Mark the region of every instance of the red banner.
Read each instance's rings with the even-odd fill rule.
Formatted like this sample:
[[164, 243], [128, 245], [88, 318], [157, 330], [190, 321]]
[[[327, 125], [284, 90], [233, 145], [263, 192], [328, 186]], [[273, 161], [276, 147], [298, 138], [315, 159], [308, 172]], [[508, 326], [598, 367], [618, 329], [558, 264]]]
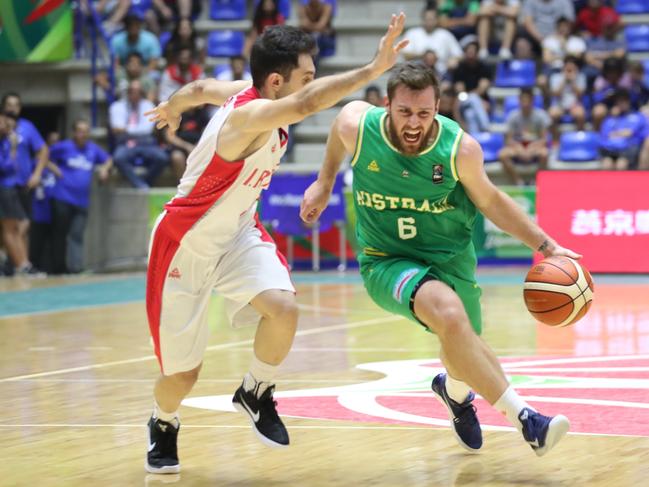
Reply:
[[537, 175], [537, 209], [538, 221], [542, 228], [562, 245], [582, 254], [584, 265], [592, 272], [631, 273], [649, 273], [649, 172], [631, 171], [543, 171]]

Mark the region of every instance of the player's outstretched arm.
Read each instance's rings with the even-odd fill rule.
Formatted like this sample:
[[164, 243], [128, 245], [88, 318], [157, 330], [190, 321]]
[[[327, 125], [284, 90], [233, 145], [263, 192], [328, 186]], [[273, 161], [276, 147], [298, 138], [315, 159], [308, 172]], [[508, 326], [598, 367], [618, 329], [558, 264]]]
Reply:
[[305, 192], [301, 205], [300, 216], [305, 223], [314, 223], [327, 206], [341, 164], [346, 155], [354, 154], [359, 126], [363, 113], [372, 106], [364, 101], [355, 101], [346, 105], [337, 116], [332, 125], [327, 141], [325, 159], [316, 181], [310, 185]]
[[257, 133], [299, 122], [309, 115], [333, 106], [342, 99], [378, 77], [393, 66], [397, 61], [400, 51], [408, 44], [407, 40], [399, 40], [405, 23], [405, 16], [402, 12], [399, 16], [393, 15], [386, 33], [380, 41], [376, 56], [370, 63], [363, 67], [336, 75], [323, 77], [311, 82], [295, 93], [277, 100], [255, 100], [234, 111], [228, 119], [228, 125], [238, 131]]
[[173, 131], [178, 128], [182, 113], [195, 107], [206, 104], [221, 105], [230, 97], [250, 86], [251, 81], [222, 81], [214, 79], [207, 79], [194, 81], [182, 87], [167, 100], [162, 102], [152, 110], [145, 113], [149, 120], [156, 123], [156, 128], [161, 129], [167, 126]]
[[581, 255], [560, 246], [523, 212], [513, 199], [496, 187], [489, 179], [484, 170], [483, 155], [481, 147], [476, 140], [467, 134], [464, 134], [459, 149], [456, 162], [458, 176], [469, 197], [480, 211], [499, 228], [518, 239], [532, 249], [541, 252], [546, 256], [555, 255], [564, 255], [578, 260]]

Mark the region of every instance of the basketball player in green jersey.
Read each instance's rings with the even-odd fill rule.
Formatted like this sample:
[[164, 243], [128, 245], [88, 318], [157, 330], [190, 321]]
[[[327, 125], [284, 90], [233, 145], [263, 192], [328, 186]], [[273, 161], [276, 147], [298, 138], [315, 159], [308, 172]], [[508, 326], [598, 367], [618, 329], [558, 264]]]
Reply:
[[437, 335], [441, 343], [441, 358], [448, 373], [436, 375], [432, 383], [433, 392], [446, 405], [458, 442], [471, 452], [482, 447], [482, 436], [473, 401], [475, 391], [506, 416], [540, 457], [548, 452], [569, 430], [569, 421], [563, 416], [547, 417], [537, 412], [511, 388], [494, 353], [481, 338], [480, 290], [475, 278], [476, 258], [472, 240], [472, 228], [478, 210], [502, 229], [545, 255], [563, 255], [577, 259], [581, 256], [560, 246], [522, 212], [514, 201], [494, 186], [485, 175], [482, 151], [478, 143], [453, 121], [438, 114], [439, 86], [434, 74], [422, 64], [406, 63], [395, 67], [388, 81], [386, 108], [377, 108], [359, 100], [347, 104], [335, 119], [328, 138], [325, 161], [317, 179], [305, 192], [300, 215], [307, 222], [314, 222], [326, 206], [341, 162], [346, 154], [352, 154], [353, 191], [357, 222], [356, 232], [361, 250], [358, 258], [362, 277], [369, 295], [382, 308], [418, 322]]

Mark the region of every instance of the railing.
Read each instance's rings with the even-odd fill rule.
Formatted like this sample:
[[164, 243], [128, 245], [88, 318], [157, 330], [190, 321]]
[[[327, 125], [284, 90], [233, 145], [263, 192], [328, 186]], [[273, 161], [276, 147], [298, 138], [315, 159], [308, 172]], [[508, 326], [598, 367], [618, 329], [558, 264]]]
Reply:
[[[92, 89], [91, 112], [91, 122], [93, 127], [97, 127], [98, 99], [98, 84], [96, 78], [100, 69], [105, 68], [108, 76], [109, 89], [105, 90], [105, 95], [108, 105], [114, 101], [115, 93], [114, 54], [110, 47], [110, 40], [103, 27], [100, 16], [96, 9], [92, 0], [77, 0], [73, 5], [75, 20], [74, 37], [75, 55], [77, 59], [85, 57], [88, 39], [90, 44], [90, 50]], [[108, 62], [106, 67], [105, 58], [101, 49], [101, 42], [105, 46], [105, 50], [108, 54]]]

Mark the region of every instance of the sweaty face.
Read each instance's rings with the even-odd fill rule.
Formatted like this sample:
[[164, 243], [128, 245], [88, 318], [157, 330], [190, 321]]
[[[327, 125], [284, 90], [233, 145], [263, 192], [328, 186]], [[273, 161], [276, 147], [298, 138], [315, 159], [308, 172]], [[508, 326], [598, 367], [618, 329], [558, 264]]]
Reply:
[[298, 59], [298, 64], [297, 68], [293, 69], [289, 79], [285, 80], [278, 92], [276, 97], [281, 98], [287, 96], [297, 91], [313, 80], [315, 76], [315, 66], [312, 57], [307, 54], [301, 54]]
[[434, 126], [434, 119], [439, 107], [439, 103], [435, 96], [434, 89], [430, 86], [422, 90], [416, 91], [410, 89], [400, 84], [396, 89], [388, 106], [389, 120], [389, 134], [392, 144], [403, 153], [411, 155], [419, 153], [429, 145]]

